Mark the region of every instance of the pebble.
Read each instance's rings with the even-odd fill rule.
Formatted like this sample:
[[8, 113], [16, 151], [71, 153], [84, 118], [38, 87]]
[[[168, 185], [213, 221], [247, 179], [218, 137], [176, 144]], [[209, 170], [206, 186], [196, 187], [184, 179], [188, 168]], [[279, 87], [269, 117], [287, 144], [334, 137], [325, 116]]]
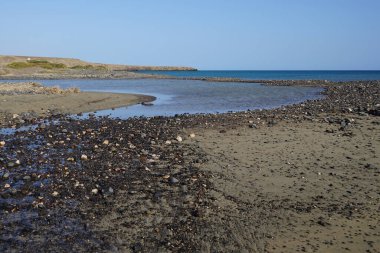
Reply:
[[8, 177], [10, 176], [9, 173], [5, 173], [3, 176], [4, 179], [10, 178]]
[[193, 133], [192, 133], [188, 136], [191, 138], [195, 138], [196, 135]]
[[96, 189], [92, 189], [91, 193], [94, 194], [98, 194], [98, 189], [94, 188]]
[[171, 143], [171, 141], [167, 140], [165, 143], [166, 145], [170, 145]]
[[171, 184], [175, 184], [179, 183], [179, 180], [173, 177], [170, 178], [170, 182]]
[[109, 141], [108, 140], [104, 140], [103, 143], [103, 145], [109, 145]]
[[8, 184], [5, 184], [4, 188], [10, 188], [11, 187], [10, 184], [6, 183]]
[[6, 144], [5, 141], [0, 141], [0, 147], [6, 146], [4, 145]]
[[88, 160], [88, 159], [87, 155], [82, 155], [81, 158], [81, 160]]
[[58, 195], [59, 193], [56, 191], [55, 190], [52, 194], [53, 197], [54, 195], [54, 197]]
[[32, 180], [31, 179], [31, 177], [29, 176], [25, 176], [24, 175], [23, 180], [28, 181]]
[[176, 140], [179, 142], [182, 142], [183, 140], [181, 136], [177, 136]]

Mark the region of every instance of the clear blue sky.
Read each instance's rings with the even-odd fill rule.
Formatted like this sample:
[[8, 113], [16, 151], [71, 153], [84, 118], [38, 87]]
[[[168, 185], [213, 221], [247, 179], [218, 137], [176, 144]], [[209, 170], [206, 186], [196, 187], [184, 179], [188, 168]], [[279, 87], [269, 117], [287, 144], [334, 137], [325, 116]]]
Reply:
[[296, 70], [311, 69], [380, 69], [380, 0], [61, 0], [0, 0], [0, 55], [15, 55], [51, 56], [81, 58], [88, 61], [140, 65], [173, 65], [192, 66], [202, 69]]

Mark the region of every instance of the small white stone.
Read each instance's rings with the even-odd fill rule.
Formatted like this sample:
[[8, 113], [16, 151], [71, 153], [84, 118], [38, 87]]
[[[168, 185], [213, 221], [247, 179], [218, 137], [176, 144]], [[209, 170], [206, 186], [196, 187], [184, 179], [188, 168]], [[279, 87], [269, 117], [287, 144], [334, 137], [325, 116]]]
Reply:
[[176, 140], [179, 142], [182, 142], [183, 140], [181, 136], [177, 136]]
[[59, 193], [56, 191], [55, 190], [52, 194], [52, 196], [57, 196]]
[[98, 189], [94, 188], [96, 189], [92, 189], [92, 192], [91, 190], [92, 194], [98, 194]]
[[6, 183], [8, 184], [5, 184], [4, 188], [10, 188], [11, 187], [10, 184]]
[[166, 145], [170, 145], [171, 143], [171, 141], [167, 140], [165, 143]]
[[103, 143], [103, 145], [109, 145], [109, 141], [108, 140], [104, 140]]
[[81, 158], [83, 160], [88, 160], [88, 159], [87, 155], [82, 155]]
[[0, 141], [0, 147], [6, 146], [4, 145], [6, 144], [5, 141]]
[[193, 133], [192, 133], [188, 136], [191, 138], [195, 138], [196, 135]]

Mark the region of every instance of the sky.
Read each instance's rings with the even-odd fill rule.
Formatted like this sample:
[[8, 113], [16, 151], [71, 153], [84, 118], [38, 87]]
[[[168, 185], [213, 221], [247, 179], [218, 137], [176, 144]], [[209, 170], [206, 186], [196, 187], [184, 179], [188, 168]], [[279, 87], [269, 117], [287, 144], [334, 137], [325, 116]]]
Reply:
[[380, 0], [106, 0], [0, 0], [0, 55], [17, 55], [77, 58], [94, 62], [137, 65], [178, 66], [189, 66], [207, 70], [380, 70]]

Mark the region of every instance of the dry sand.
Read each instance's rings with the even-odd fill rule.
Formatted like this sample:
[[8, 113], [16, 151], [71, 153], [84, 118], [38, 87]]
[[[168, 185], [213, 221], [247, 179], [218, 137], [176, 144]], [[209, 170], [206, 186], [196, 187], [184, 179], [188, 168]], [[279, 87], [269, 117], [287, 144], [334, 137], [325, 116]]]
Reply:
[[23, 112], [34, 111], [40, 115], [46, 114], [47, 110], [52, 111], [58, 111], [62, 113], [68, 113], [72, 114], [84, 112], [88, 112], [126, 106], [138, 103], [144, 101], [151, 101], [153, 97], [141, 95], [126, 94], [108, 93], [86, 92], [80, 92], [82, 93], [62, 94], [47, 94], [19, 95], [15, 96], [11, 95], [6, 95], [0, 96], [0, 106], [1, 110], [14, 114], [18, 114]]
[[135, 94], [103, 93], [97, 92], [80, 92], [77, 88], [72, 88], [64, 90], [56, 87], [45, 87], [37, 83], [29, 82], [27, 83], [0, 83], [0, 123], [4, 123], [7, 117], [12, 116], [12, 114], [21, 114], [27, 112], [33, 112], [38, 116], [48, 116], [52, 113], [77, 114], [75, 113], [91, 112], [104, 109], [108, 109], [126, 106], [146, 101], [151, 101], [155, 98], [150, 96]]
[[210, 198], [215, 200], [218, 210], [208, 217], [198, 231], [200, 239], [205, 244], [201, 246], [205, 252], [379, 252], [380, 248], [379, 200], [380, 150], [380, 121], [379, 117], [363, 116], [354, 116], [354, 122], [349, 131], [339, 131], [337, 126], [322, 122], [311, 122], [306, 121], [299, 123], [282, 122], [272, 127], [262, 126], [257, 129], [242, 127], [230, 129], [225, 133], [215, 129], [193, 129], [197, 134], [197, 143], [208, 155], [209, 161], [204, 168], [214, 175], [211, 180], [214, 186], [209, 193]]

